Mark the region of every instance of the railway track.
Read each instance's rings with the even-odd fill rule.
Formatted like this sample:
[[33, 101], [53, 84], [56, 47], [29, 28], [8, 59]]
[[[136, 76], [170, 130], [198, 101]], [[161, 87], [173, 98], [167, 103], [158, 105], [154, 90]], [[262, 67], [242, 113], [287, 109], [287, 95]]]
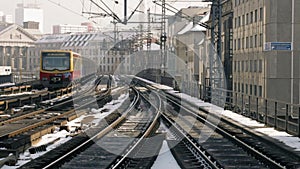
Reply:
[[[227, 168], [235, 167], [244, 168], [293, 168], [299, 166], [299, 156], [291, 150], [286, 150], [279, 146], [274, 144], [274, 140], [269, 140], [246, 129], [230, 122], [225, 119], [219, 119], [219, 115], [213, 116], [207, 112], [192, 106], [183, 100], [178, 103], [179, 99], [167, 94], [168, 100], [171, 104], [165, 118], [169, 118], [174, 123], [190, 138], [201, 148], [202, 152], [204, 152], [216, 163], [218, 167]], [[180, 113], [174, 113], [174, 109], [177, 110], [180, 109]]]
[[[137, 158], [135, 157], [144, 157], [140, 153], [147, 149], [153, 151], [153, 147], [149, 147], [147, 137], [153, 134], [157, 126], [158, 112], [157, 114], [158, 109], [149, 103], [139, 95], [135, 97], [131, 97], [132, 103], [129, 98], [119, 109], [114, 112], [115, 116], [108, 126], [105, 121], [85, 132], [90, 138], [86, 140], [81, 144], [64, 151], [68, 153], [58, 158], [54, 161], [50, 162], [47, 157], [42, 157], [31, 162], [21, 167], [22, 168], [91, 168], [117, 168], [126, 166], [128, 167], [141, 166], [140, 160], [144, 159], [148, 159], [149, 163], [148, 165], [151, 165], [153, 161], [153, 157]], [[57, 158], [57, 152], [64, 152], [58, 148], [58, 149], [55, 149], [56, 154], [52, 154]], [[159, 146], [154, 153], [155, 155], [159, 150]], [[162, 143], [163, 137], [156, 137], [160, 139]], [[142, 164], [145, 166], [145, 160]]]
[[[178, 96], [171, 92], [169, 93], [152, 84], [147, 84], [147, 82], [141, 82], [142, 85], [152, 89], [161, 91], [162, 95], [161, 96], [166, 98], [168, 105], [162, 116], [168, 127], [173, 130], [176, 140], [167, 142], [173, 147], [172, 151], [182, 168], [196, 167], [211, 164], [209, 168], [295, 168], [299, 167], [300, 161], [299, 154], [290, 149], [285, 148], [285, 146], [268, 137], [260, 135], [246, 127], [233, 122], [212, 112], [209, 112], [202, 108]], [[207, 163], [203, 163], [204, 158], [206, 162]]]
[[[202, 108], [191, 104], [184, 100], [180, 100], [181, 104], [184, 108], [181, 107], [181, 111], [185, 112], [204, 123], [205, 121], [205, 126], [214, 126], [218, 132], [227, 133], [224, 137], [231, 140], [235, 140], [233, 142], [238, 145], [254, 157], [264, 163], [269, 167], [274, 168], [296, 168], [300, 166], [300, 155], [295, 152], [295, 151], [276, 141], [275, 140], [255, 132], [247, 127], [234, 122], [231, 120], [224, 117], [220, 118], [220, 114], [215, 114], [211, 112], [208, 112]], [[174, 96], [168, 95], [170, 99], [175, 97]], [[174, 104], [178, 104], [178, 97], [177, 100]], [[195, 135], [195, 138], [200, 138], [199, 136]], [[200, 129], [206, 128], [202, 126]], [[209, 140], [205, 141], [209, 143]], [[209, 122], [206, 121], [209, 120]]]
[[[78, 97], [68, 97], [64, 99], [60, 99], [53, 103], [53, 101], [43, 104], [44, 108], [34, 111], [31, 110], [20, 113], [7, 119], [1, 120], [0, 133], [0, 146], [6, 149], [8, 155], [11, 151], [16, 155], [24, 151], [30, 147], [33, 143], [43, 135], [50, 133], [52, 133], [55, 127], [62, 127], [68, 122], [87, 112], [86, 107], [93, 108], [93, 107], [98, 108], [97, 99], [94, 98], [99, 96], [93, 95], [91, 98], [91, 93], [93, 94], [93, 88], [88, 88], [81, 91], [77, 91]], [[103, 96], [99, 99], [102, 99], [101, 104], [106, 104], [102, 100], [107, 97], [111, 97], [110, 92], [101, 93]], [[75, 110], [74, 102], [80, 102], [80, 104]], [[2, 151], [1, 156], [7, 153]]]

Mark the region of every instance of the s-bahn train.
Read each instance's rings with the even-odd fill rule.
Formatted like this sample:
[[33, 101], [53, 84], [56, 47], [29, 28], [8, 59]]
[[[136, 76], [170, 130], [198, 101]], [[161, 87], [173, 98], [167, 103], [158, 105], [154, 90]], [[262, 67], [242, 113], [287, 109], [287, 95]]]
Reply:
[[91, 73], [96, 72], [96, 67], [92, 61], [87, 61], [87, 59], [83, 59], [79, 54], [72, 51], [60, 50], [47, 50], [41, 51], [40, 72], [40, 81], [43, 86], [52, 89], [61, 88], [66, 87], [71, 84], [71, 82]]

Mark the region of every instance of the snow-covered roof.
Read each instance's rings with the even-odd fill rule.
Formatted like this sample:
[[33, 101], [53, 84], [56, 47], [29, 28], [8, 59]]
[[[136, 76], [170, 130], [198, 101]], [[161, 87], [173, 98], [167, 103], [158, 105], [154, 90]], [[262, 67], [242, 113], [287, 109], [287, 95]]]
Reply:
[[[155, 43], [151, 43], [150, 48], [150, 50], [160, 50], [160, 45], [159, 45]], [[147, 50], [147, 45], [145, 44], [143, 44], [143, 50]]]
[[207, 29], [202, 26], [201, 26], [197, 24], [198, 25], [196, 25], [189, 31], [195, 32], [202, 31], [206, 31]]
[[195, 25], [194, 26], [193, 22], [189, 22], [182, 30], [177, 33], [178, 35], [182, 35], [188, 32], [193, 32], [206, 31], [207, 29], [197, 24]]
[[210, 12], [207, 12], [205, 16], [200, 20], [201, 23], [205, 23], [209, 20], [210, 14]]
[[71, 35], [69, 34], [51, 34], [49, 35], [45, 35], [36, 42], [39, 43], [44, 43], [59, 42], [63, 42], [67, 40]]
[[[181, 35], [186, 33], [190, 31], [194, 32], [201, 31], [206, 31], [207, 29], [205, 27], [201, 26], [198, 24], [193, 24], [193, 22], [189, 22], [182, 30], [177, 33], [179, 35]], [[202, 23], [204, 23], [208, 21], [209, 19], [210, 14], [208, 11], [205, 16], [199, 21]]]
[[74, 47], [74, 46], [78, 47], [82, 47], [87, 46], [88, 42], [93, 39], [93, 38], [97, 36], [97, 34], [93, 33], [84, 34], [80, 33], [76, 34], [74, 34], [70, 36], [67, 40], [63, 42], [62, 47], [71, 47], [69, 46]]
[[193, 27], [193, 22], [189, 22], [182, 30], [177, 33], [179, 35], [185, 34], [186, 32], [190, 31]]

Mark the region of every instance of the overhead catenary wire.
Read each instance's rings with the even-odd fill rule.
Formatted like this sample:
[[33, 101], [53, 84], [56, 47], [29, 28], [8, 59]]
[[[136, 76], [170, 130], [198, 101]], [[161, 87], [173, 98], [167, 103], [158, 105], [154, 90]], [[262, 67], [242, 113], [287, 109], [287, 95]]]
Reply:
[[62, 5], [59, 3], [55, 2], [52, 0], [47, 0], [50, 2], [58, 6], [59, 6], [64, 9], [72, 13], [82, 17], [86, 19], [88, 19], [88, 18], [82, 15], [82, 14], [75, 11], [71, 9], [66, 7], [67, 6]]
[[[65, 6], [59, 3], [55, 2], [52, 0], [48, 0], [49, 2], [62, 8], [74, 14], [79, 16], [92, 22], [96, 24], [98, 23], [92, 20], [90, 20], [90, 17], [87, 17], [85, 16], [81, 13], [79, 13], [69, 8], [68, 8]], [[84, 1], [83, 3], [84, 0], [82, 0], [81, 3], [84, 4]]]
[[106, 10], [103, 8], [93, 0], [90, 0], [93, 4], [105, 12], [105, 13], [113, 18], [119, 22], [121, 22], [121, 19], [114, 13], [110, 13]]
[[134, 10], [128, 18], [127, 20], [130, 20], [133, 15], [137, 10], [141, 4], [142, 4], [143, 0], [140, 0], [139, 4], [138, 4]]

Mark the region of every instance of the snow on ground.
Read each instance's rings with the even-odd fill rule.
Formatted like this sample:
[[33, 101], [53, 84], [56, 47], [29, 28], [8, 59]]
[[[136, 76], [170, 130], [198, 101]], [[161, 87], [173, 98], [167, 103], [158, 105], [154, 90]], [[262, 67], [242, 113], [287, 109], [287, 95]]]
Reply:
[[271, 127], [267, 127], [262, 123], [256, 121], [249, 118], [236, 113], [228, 110], [225, 110], [222, 108], [203, 101], [197, 98], [189, 96], [189, 95], [177, 92], [179, 91], [170, 91], [168, 92], [174, 93], [180, 96], [181, 96], [181, 98], [191, 102], [205, 109], [209, 110], [209, 112], [220, 113], [224, 116], [233, 120], [239, 123], [252, 128], [256, 131], [264, 134], [269, 136], [282, 142], [288, 146], [295, 149], [295, 151], [300, 151], [300, 138], [291, 135], [285, 132], [279, 131]]
[[160, 151], [158, 156], [156, 160], [151, 168], [152, 169], [168, 169], [166, 168], [173, 169], [178, 169], [182, 168], [180, 167], [175, 159], [172, 154], [170, 150], [166, 141], [164, 140]]
[[67, 127], [68, 125], [71, 132], [67, 132], [66, 130], [57, 131], [57, 130], [53, 133], [44, 135], [39, 141], [35, 143], [33, 147], [38, 147], [36, 146], [44, 145], [53, 142], [55, 143], [51, 144], [47, 147], [47, 151], [41, 152], [39, 152], [35, 154], [30, 154], [28, 150], [21, 154], [17, 163], [17, 166], [9, 166], [5, 165], [1, 168], [4, 169], [15, 169], [28, 162], [32, 159], [34, 159], [44, 154], [49, 151], [66, 142], [72, 138], [72, 137], [68, 136], [73, 132], [74, 132], [76, 127], [80, 127], [81, 125], [81, 121], [88, 117], [93, 117], [93, 119], [90, 123], [95, 125], [99, 123], [99, 121], [118, 108], [129, 96], [129, 94], [122, 94], [117, 100], [113, 100], [102, 107], [103, 108], [97, 109], [91, 109], [90, 113], [85, 115], [83, 115], [67, 123]]
[[5, 95], [1, 95], [1, 97], [8, 97], [17, 96], [26, 95], [30, 95], [34, 93], [32, 92], [20, 92], [22, 93], [9, 94]]
[[252, 127], [255, 131], [262, 133], [276, 139], [290, 147], [294, 148], [296, 152], [297, 151], [300, 151], [300, 138], [294, 136], [282, 131], [279, 131], [272, 127], [264, 127], [266, 126], [262, 123], [255, 121], [257, 120], [252, 120], [252, 119], [238, 114], [228, 110], [225, 110], [223, 114], [225, 116], [246, 126]]
[[4, 84], [0, 84], [0, 87], [13, 86], [16, 84], [14, 83], [2, 83]]

